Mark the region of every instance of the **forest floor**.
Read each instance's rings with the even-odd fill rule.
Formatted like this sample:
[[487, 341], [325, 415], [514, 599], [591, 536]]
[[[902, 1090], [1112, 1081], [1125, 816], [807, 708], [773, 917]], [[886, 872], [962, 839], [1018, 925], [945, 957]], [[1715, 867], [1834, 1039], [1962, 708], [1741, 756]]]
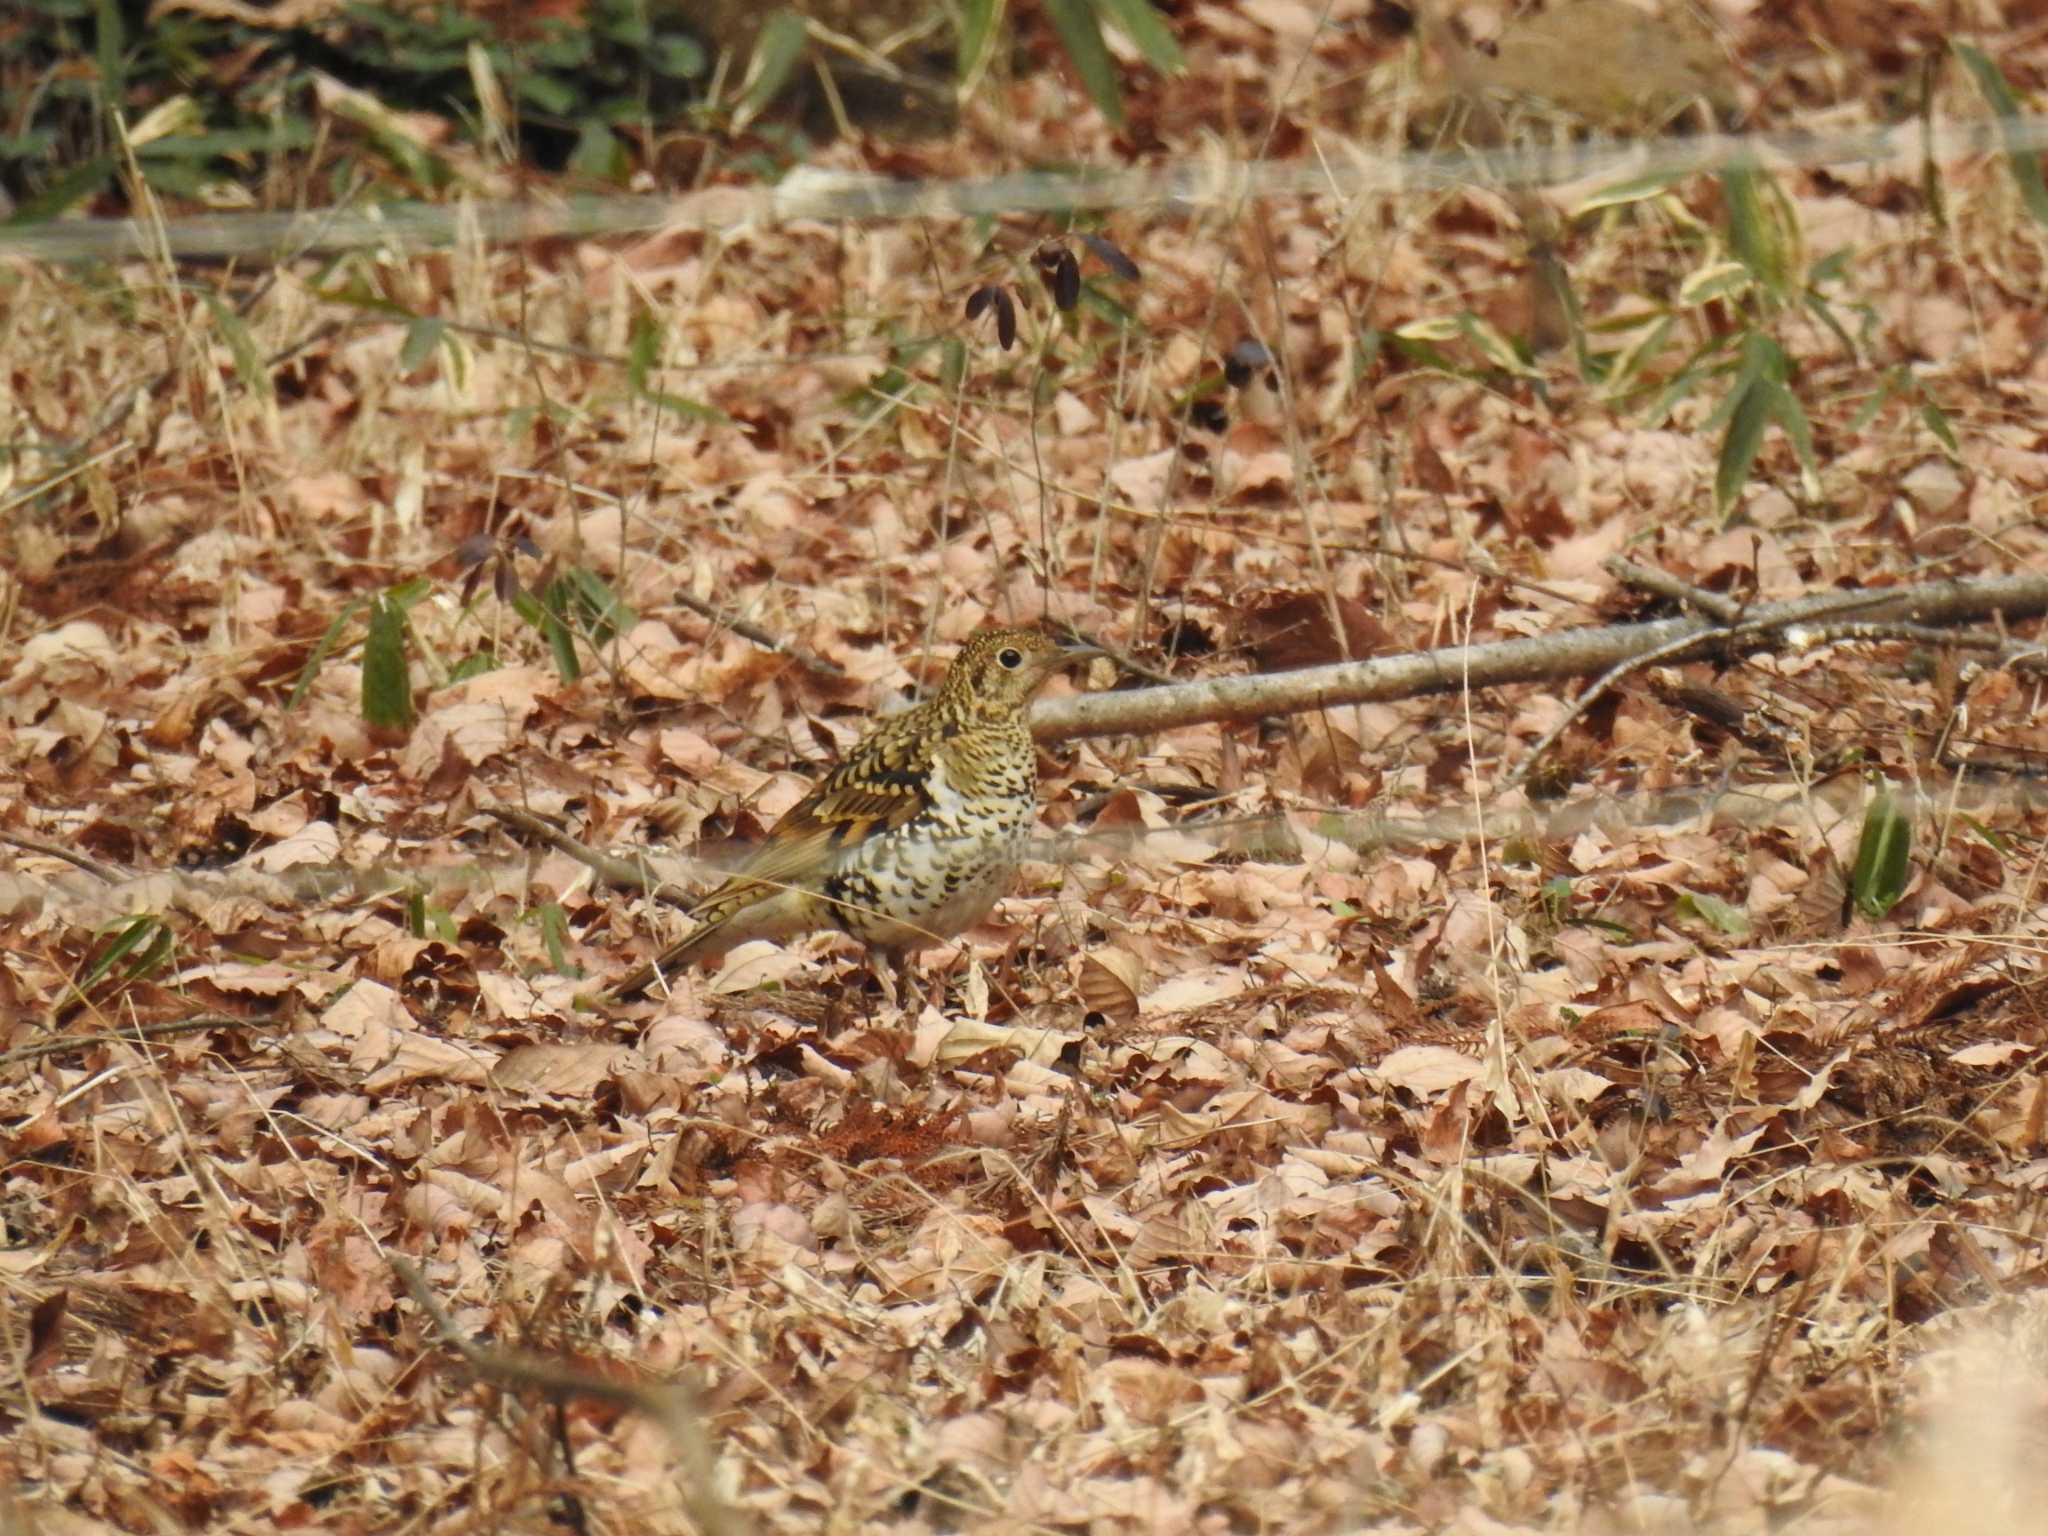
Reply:
[[[2009, 647], [2031, 619], [1939, 637], [1842, 631], [1638, 670], [1531, 757], [1590, 680], [1569, 678], [1045, 745], [1034, 857], [990, 921], [918, 962], [927, 998], [895, 1006], [842, 938], [749, 946], [656, 1000], [600, 1011], [578, 1002], [649, 957], [680, 918], [489, 814], [513, 806], [695, 890], [982, 623], [1070, 625], [1158, 678], [1192, 681], [1677, 613], [1612, 573], [1616, 555], [1737, 603], [2048, 569], [2044, 230], [2006, 159], [1706, 172], [1617, 196], [1468, 186], [994, 220], [805, 221], [212, 267], [0, 267], [0, 424], [11, 439], [83, 445], [60, 481], [17, 452], [0, 529], [0, 1282], [6, 1297], [0, 1528], [29, 1530], [1333, 1532], [2031, 1530], [2048, 1493], [2048, 1104], [2040, 675]], [[1111, 127], [1058, 68], [986, 82], [944, 138], [836, 143], [814, 165], [935, 179], [1199, 154], [1304, 161], [1429, 142], [1447, 72], [1382, 3], [1244, 0], [1173, 7], [1185, 75], [1127, 69], [1128, 127]], [[1746, 129], [1985, 121], [1990, 108], [1931, 4], [1709, 5], [1718, 32], [1692, 83]], [[1983, 3], [1971, 39], [2022, 95], [2048, 80], [2048, 40], [2031, 5]], [[1534, 69], [1563, 95], [1632, 69], [1625, 27]], [[1531, 221], [1548, 221], [1584, 327], [1578, 347], [1529, 258]], [[513, 173], [448, 138], [464, 186], [506, 195]], [[1873, 877], [1866, 828], [1911, 833], [1905, 866]], [[1072, 259], [1083, 282], [1069, 311], [1039, 274]], [[1076, 688], [1144, 682], [1105, 659]]]

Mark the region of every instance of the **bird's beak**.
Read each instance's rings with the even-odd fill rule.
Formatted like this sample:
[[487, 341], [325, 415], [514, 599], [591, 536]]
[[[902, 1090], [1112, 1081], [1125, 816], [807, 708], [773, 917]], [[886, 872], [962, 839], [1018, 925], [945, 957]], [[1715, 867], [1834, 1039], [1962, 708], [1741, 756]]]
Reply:
[[1095, 645], [1080, 643], [1061, 646], [1059, 654], [1060, 665], [1071, 665], [1106, 656], [1107, 652]]

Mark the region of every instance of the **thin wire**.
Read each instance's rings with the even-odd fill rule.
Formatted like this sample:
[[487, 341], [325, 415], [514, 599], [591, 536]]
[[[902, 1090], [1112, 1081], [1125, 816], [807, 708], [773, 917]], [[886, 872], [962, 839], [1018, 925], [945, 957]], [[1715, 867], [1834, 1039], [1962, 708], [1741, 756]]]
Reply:
[[[1879, 165], [2048, 149], [2048, 116], [2015, 116], [1942, 124], [1926, 133], [1919, 121], [1827, 133], [1719, 134], [1628, 140], [1595, 137], [1577, 143], [1495, 150], [1420, 150], [1392, 153], [1352, 140], [1319, 138], [1315, 153], [1298, 159], [1239, 162], [1221, 153], [1149, 166], [1059, 173], [1035, 171], [957, 180], [896, 179], [848, 172], [801, 170], [773, 186], [712, 187], [676, 196], [587, 197], [548, 202], [397, 203], [346, 211], [220, 213], [166, 220], [163, 243], [177, 257], [265, 257], [366, 247], [436, 246], [453, 242], [459, 225], [471, 222], [487, 244], [677, 228], [724, 230], [791, 220], [895, 220], [1118, 208], [1190, 210], [1247, 199], [1399, 192], [1467, 184], [1555, 188], [1582, 181], [1670, 179], [1742, 164], [1798, 166]], [[0, 228], [0, 256], [57, 261], [126, 259], [152, 250], [151, 232], [134, 219], [102, 219]]]

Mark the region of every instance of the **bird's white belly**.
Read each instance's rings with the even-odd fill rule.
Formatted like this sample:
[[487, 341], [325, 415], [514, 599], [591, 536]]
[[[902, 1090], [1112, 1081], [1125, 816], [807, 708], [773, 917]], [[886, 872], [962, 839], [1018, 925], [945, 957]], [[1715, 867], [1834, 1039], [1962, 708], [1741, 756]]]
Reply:
[[874, 839], [857, 850], [833, 882], [832, 898], [841, 905], [840, 925], [867, 943], [907, 949], [947, 939], [984, 918], [1008, 888], [1029, 830], [1032, 805], [954, 803], [889, 837]]

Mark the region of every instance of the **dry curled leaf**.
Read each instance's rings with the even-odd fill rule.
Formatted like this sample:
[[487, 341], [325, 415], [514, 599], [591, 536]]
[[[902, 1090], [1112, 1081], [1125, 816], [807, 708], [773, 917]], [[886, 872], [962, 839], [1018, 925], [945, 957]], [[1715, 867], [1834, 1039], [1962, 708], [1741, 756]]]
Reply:
[[1279, 671], [1325, 664], [1347, 659], [1364, 659], [1396, 648], [1393, 634], [1357, 600], [1339, 597], [1334, 602], [1324, 594], [1305, 591], [1276, 591], [1260, 595], [1240, 612], [1237, 624], [1242, 643], [1250, 648], [1262, 671]]
[[1139, 1016], [1139, 999], [1145, 987], [1145, 969], [1138, 957], [1126, 950], [1105, 946], [1090, 951], [1082, 957], [1076, 984], [1083, 1008], [1117, 1022], [1132, 1022]]

